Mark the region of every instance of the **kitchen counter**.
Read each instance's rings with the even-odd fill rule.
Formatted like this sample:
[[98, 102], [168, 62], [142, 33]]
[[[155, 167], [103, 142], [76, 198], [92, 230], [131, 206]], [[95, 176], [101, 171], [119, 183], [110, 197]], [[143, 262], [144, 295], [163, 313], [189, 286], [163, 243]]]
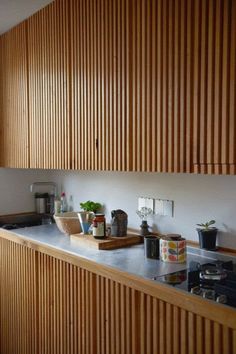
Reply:
[[[187, 247], [187, 263], [179, 264], [175, 264], [165, 263], [159, 260], [147, 259], [144, 255], [144, 245], [142, 244], [114, 250], [98, 250], [81, 245], [76, 239], [75, 237], [70, 237], [60, 232], [55, 224], [50, 225], [45, 225], [22, 228], [15, 230], [11, 230], [10, 233], [21, 237], [22, 240], [33, 242], [36, 244], [55, 250], [61, 251], [67, 254], [79, 257], [96, 263], [97, 264], [108, 266], [146, 279], [151, 279], [156, 276], [159, 276], [186, 269], [191, 261], [195, 261], [201, 263], [206, 263], [216, 258], [216, 252], [210, 252], [202, 251], [192, 247]], [[225, 259], [230, 258], [226, 256], [217, 254], [217, 258]]]
[[107, 250], [105, 251], [93, 249], [79, 244], [75, 237], [72, 238], [61, 233], [58, 229], [55, 224], [16, 229], [10, 231], [4, 230], [0, 230], [0, 236], [9, 240], [28, 247], [32, 249], [82, 268], [94, 273], [121, 283], [136, 289], [152, 296], [158, 296], [159, 299], [181, 307], [184, 305], [186, 309], [201, 315], [207, 315], [211, 314], [210, 318], [224, 324], [236, 329], [236, 309], [213, 302], [191, 294], [187, 292], [159, 282], [151, 280], [154, 277], [186, 269], [191, 261], [195, 261], [201, 263], [205, 263], [216, 258], [226, 260], [233, 257], [213, 252], [207, 252], [192, 247], [188, 247], [187, 264], [170, 264], [155, 260], [145, 258], [144, 253], [144, 245], [142, 244], [115, 250]]
[[47, 352], [56, 353], [130, 353], [134, 354], [159, 353], [175, 353], [230, 354], [236, 353], [236, 309], [200, 297], [151, 279], [154, 277], [185, 269], [191, 260], [203, 263], [217, 256], [226, 260], [227, 256], [188, 247], [187, 264], [165, 264], [158, 260], [145, 259], [144, 254], [144, 246], [140, 245], [114, 250], [100, 251], [80, 245], [76, 239], [62, 234], [55, 225], [44, 225], [8, 231], [0, 228], [0, 323], [5, 323], [0, 328], [1, 343], [0, 348], [3, 353], [22, 353], [26, 354]]

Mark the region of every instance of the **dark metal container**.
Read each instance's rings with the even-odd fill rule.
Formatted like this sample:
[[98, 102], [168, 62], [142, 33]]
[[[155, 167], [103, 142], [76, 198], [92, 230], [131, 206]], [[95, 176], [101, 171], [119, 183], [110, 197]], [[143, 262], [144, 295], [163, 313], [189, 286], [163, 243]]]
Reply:
[[158, 259], [159, 259], [159, 247], [160, 241], [159, 243], [159, 238], [154, 235], [149, 235], [144, 237], [144, 245], [145, 255], [147, 258]]

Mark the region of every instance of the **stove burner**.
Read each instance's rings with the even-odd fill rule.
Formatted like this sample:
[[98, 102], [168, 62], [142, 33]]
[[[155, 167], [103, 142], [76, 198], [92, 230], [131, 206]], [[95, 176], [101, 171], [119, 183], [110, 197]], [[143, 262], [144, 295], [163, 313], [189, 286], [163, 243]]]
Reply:
[[213, 261], [212, 263], [202, 264], [195, 262], [191, 262], [188, 269], [168, 274], [167, 275], [154, 277], [153, 280], [157, 280], [184, 290], [201, 297], [219, 303], [228, 305], [236, 308], [236, 265], [231, 261]]
[[217, 268], [206, 268], [205, 270], [201, 271], [200, 271], [199, 275], [200, 279], [205, 280], [209, 280], [216, 281], [224, 279], [227, 277], [227, 274], [225, 270]]

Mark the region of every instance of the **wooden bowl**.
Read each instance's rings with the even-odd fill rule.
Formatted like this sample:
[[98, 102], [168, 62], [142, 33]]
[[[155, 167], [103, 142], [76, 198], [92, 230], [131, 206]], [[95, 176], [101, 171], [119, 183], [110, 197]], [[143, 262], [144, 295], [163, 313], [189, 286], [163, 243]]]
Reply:
[[81, 231], [81, 227], [77, 212], [64, 212], [66, 213], [55, 214], [54, 217], [56, 224], [58, 228], [61, 232], [69, 235], [74, 234], [80, 233]]

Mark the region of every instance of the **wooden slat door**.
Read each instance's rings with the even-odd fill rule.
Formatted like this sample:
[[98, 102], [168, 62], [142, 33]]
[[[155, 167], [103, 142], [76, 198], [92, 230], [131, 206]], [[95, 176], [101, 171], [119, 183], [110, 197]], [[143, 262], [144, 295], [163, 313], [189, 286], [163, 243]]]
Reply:
[[72, 168], [77, 169], [102, 170], [129, 170], [131, 161], [130, 148], [130, 134], [129, 97], [130, 75], [129, 65], [130, 31], [128, 19], [130, 15], [130, 9], [129, 2], [125, 0], [103, 1], [71, 0], [70, 20], [71, 24], [71, 66], [72, 88], [71, 92], [72, 98]]
[[194, 18], [195, 34], [194, 42], [195, 47], [194, 52], [194, 154], [193, 158], [194, 166], [194, 172], [199, 173], [205, 173], [214, 174], [225, 173], [236, 174], [236, 0], [212, 0], [208, 1], [195, 2], [195, 14]]
[[37, 288], [38, 284], [37, 277], [37, 262], [36, 251], [1, 238], [0, 241], [0, 326], [0, 352], [6, 354], [14, 353], [15, 354], [34, 354], [39, 353], [38, 348], [38, 311], [37, 306], [38, 292]]
[[191, 172], [193, 145], [192, 139], [193, 121], [193, 44], [194, 29], [192, 25], [194, 6], [194, 1], [148, 1], [144, 0], [100, 1], [71, 0], [72, 108], [72, 168], [108, 170], [175, 172]]
[[27, 53], [26, 30], [26, 22], [22, 23], [0, 37], [0, 126], [1, 130], [0, 143], [0, 165], [3, 167], [12, 167], [25, 168], [29, 167], [28, 130], [28, 93], [27, 70]]
[[70, 116], [69, 112], [70, 108], [69, 103], [69, 67], [68, 8], [67, 1], [57, 0], [28, 19], [28, 60], [29, 82], [29, 115], [30, 119], [29, 123], [30, 135], [30, 168], [50, 168], [65, 169], [70, 168]]

